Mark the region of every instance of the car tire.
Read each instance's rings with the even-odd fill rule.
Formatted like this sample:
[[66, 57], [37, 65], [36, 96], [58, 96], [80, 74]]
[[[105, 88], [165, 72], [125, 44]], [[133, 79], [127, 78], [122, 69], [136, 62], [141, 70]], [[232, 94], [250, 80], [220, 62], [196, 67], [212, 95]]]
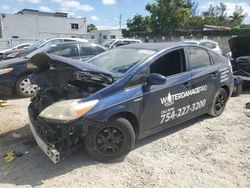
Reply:
[[32, 85], [29, 80], [28, 75], [26, 75], [21, 77], [17, 80], [17, 81], [15, 85], [15, 89], [14, 87], [16, 94], [20, 97], [31, 97], [36, 93], [38, 86], [36, 85]]
[[103, 125], [90, 127], [88, 133], [85, 138], [85, 147], [89, 155], [96, 160], [100, 162], [108, 162], [118, 160], [123, 158], [133, 149], [135, 141], [135, 133], [133, 128], [131, 124], [127, 119], [122, 118], [118, 118], [109, 121]]
[[236, 97], [241, 95], [242, 94], [242, 90], [243, 84], [242, 82], [239, 84], [234, 86], [234, 91], [233, 89], [232, 97]]
[[209, 115], [216, 117], [221, 115], [223, 112], [225, 108], [226, 104], [228, 98], [226, 90], [222, 88], [220, 88], [216, 94], [214, 98], [214, 100], [212, 106], [210, 110]]

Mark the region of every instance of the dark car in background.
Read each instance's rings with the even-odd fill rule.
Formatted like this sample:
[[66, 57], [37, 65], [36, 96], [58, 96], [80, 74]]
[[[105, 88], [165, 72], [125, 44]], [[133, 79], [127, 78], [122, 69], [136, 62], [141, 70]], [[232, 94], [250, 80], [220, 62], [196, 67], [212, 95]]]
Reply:
[[18, 57], [24, 57], [30, 53], [34, 51], [47, 45], [49, 46], [55, 44], [65, 42], [88, 42], [88, 40], [79, 38], [49, 38], [51, 39], [46, 39], [40, 40], [34, 43], [27, 48], [25, 49], [17, 49], [12, 51], [6, 52], [2, 59], [10, 59]]
[[30, 73], [27, 68], [26, 64], [32, 56], [36, 54], [41, 52], [50, 53], [69, 58], [76, 59], [83, 61], [89, 58], [105, 51], [103, 47], [98, 45], [85, 42], [69, 42], [65, 43], [61, 43], [52, 45], [47, 45], [32, 52], [24, 57], [7, 60], [0, 62], [0, 95], [10, 95], [14, 93], [21, 97], [28, 97], [33, 96], [37, 89], [37, 85], [31, 84], [29, 77]]
[[241, 37], [236, 37], [232, 38], [229, 40], [229, 44], [231, 51], [231, 61], [233, 69], [234, 75], [236, 75], [250, 78], [250, 36], [239, 36]]
[[218, 116], [222, 114], [233, 89], [233, 78], [230, 64], [226, 58], [204, 47], [179, 43], [141, 43], [121, 46], [107, 51], [92, 58], [82, 63], [78, 61], [49, 54], [36, 54], [27, 65], [33, 73], [31, 78], [39, 85], [40, 89], [32, 99], [29, 108], [30, 128], [38, 144], [54, 163], [59, 162], [62, 157], [73, 151], [84, 143], [86, 149], [90, 156], [99, 161], [109, 161], [124, 158], [133, 147], [137, 137], [139, 139], [207, 113], [213, 116]]
[[233, 96], [237, 96], [241, 94], [242, 90], [243, 82], [250, 82], [250, 36], [241, 36], [237, 37], [234, 37], [229, 40], [229, 44], [231, 51], [232, 52], [228, 53], [228, 57], [230, 60], [232, 65], [234, 77], [235, 77], [235, 87]]

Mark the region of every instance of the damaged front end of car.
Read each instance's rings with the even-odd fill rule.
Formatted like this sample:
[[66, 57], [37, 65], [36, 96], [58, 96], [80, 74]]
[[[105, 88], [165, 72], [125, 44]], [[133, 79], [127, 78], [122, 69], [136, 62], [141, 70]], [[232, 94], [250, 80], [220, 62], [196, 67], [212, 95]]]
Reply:
[[113, 83], [114, 79], [109, 73], [97, 67], [81, 62], [53, 55], [42, 53], [36, 55], [31, 58], [27, 65], [28, 69], [33, 72], [30, 78], [32, 82], [37, 84], [40, 88], [36, 94], [31, 100], [31, 103], [28, 108], [29, 113], [31, 130], [39, 146], [49, 157], [54, 163], [58, 163], [62, 157], [71, 153], [80, 146], [85, 135], [87, 134], [89, 126], [94, 126], [98, 123], [83, 116], [94, 107], [100, 101], [97, 99], [87, 100], [88, 97]]
[[248, 36], [241, 36], [237, 37], [234, 37], [229, 40], [229, 44], [231, 51], [231, 61], [233, 68], [233, 72], [235, 76], [239, 76], [244, 80], [250, 80], [250, 37]]

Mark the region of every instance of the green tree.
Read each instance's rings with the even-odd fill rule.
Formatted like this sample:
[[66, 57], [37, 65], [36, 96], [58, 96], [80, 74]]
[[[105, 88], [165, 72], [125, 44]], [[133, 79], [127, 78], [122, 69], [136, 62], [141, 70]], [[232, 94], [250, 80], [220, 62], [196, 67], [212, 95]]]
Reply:
[[235, 11], [234, 10], [233, 15], [229, 16], [230, 21], [230, 25], [234, 27], [239, 26], [240, 26], [247, 15], [248, 14], [244, 14], [244, 11], [242, 7], [237, 5], [236, 4]]
[[150, 12], [151, 16], [149, 17], [151, 18], [150, 22], [150, 26], [153, 32], [166, 35], [167, 34], [172, 34], [179, 28], [184, 25], [184, 20], [189, 16], [191, 12], [191, 8], [187, 5], [187, 1], [179, 0], [155, 0], [155, 2], [151, 4], [150, 3], [146, 5], [146, 10]]
[[204, 11], [202, 14], [204, 18], [204, 24], [213, 25], [224, 25], [224, 26], [228, 25], [228, 18], [226, 12], [227, 8], [225, 4], [223, 3], [221, 3], [216, 5], [210, 4], [208, 10]]
[[87, 32], [94, 31], [92, 30], [97, 30], [97, 28], [94, 24], [91, 24], [87, 25]]
[[202, 30], [204, 22], [203, 24], [203, 18], [200, 16], [192, 16], [184, 20], [184, 28], [191, 29], [193, 29]]
[[137, 33], [144, 32], [149, 32], [150, 30], [149, 26], [150, 22], [150, 18], [149, 16], [145, 16], [145, 17], [141, 15], [137, 14], [138, 15], [135, 15], [132, 19], [127, 21], [127, 27], [130, 33], [131, 32], [136, 32], [134, 33], [139, 32]]

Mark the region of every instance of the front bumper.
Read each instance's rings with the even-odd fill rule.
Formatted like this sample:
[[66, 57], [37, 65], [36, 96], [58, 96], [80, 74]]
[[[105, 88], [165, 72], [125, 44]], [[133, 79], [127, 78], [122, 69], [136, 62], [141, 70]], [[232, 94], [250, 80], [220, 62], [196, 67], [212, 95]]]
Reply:
[[34, 125], [35, 123], [32, 117], [33, 117], [33, 114], [31, 110], [29, 110], [30, 124], [30, 128], [33, 135], [36, 141], [39, 146], [45, 153], [54, 163], [58, 163], [60, 160], [60, 152], [52, 146], [44, 142], [38, 134], [36, 129]]
[[13, 93], [13, 88], [17, 80], [17, 78], [11, 75], [7, 74], [2, 74], [4, 75], [0, 75], [0, 95], [12, 95]]
[[71, 153], [77, 149], [82, 145], [82, 140], [86, 135], [90, 126], [95, 126], [96, 124], [95, 122], [85, 119], [80, 119], [76, 121], [67, 124], [53, 123], [48, 123], [41, 119], [37, 117], [39, 113], [34, 108], [31, 104], [28, 108], [30, 123], [30, 128], [34, 137], [36, 141], [39, 146], [45, 153], [54, 163], [58, 163], [62, 158]]

